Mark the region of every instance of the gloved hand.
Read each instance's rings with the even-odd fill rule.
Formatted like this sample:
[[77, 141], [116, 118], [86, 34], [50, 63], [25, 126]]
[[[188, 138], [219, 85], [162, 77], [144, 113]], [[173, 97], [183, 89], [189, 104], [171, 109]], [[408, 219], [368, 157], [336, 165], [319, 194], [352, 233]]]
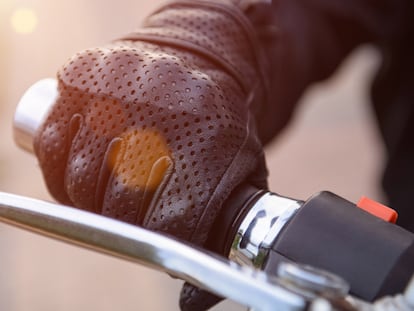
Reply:
[[161, 8], [148, 18], [142, 28], [123, 38], [101, 47], [89, 49], [74, 55], [58, 72], [59, 96], [35, 138], [34, 148], [50, 193], [60, 202], [174, 236], [182, 240], [202, 246], [217, 215], [231, 192], [241, 183], [247, 181], [259, 188], [266, 188], [266, 173], [261, 142], [256, 131], [254, 112], [266, 99], [264, 64], [252, 27], [240, 8], [229, 1], [176, 1]]

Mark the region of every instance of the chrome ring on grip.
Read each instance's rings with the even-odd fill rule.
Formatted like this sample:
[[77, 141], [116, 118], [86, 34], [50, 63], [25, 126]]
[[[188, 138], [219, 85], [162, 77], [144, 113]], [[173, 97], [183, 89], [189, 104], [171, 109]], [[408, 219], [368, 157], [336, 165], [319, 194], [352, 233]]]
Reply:
[[289, 221], [304, 202], [280, 196], [274, 193], [267, 192], [258, 200], [250, 210], [242, 222], [234, 239], [229, 255], [229, 259], [242, 265], [252, 266], [261, 269], [273, 243], [283, 228]]

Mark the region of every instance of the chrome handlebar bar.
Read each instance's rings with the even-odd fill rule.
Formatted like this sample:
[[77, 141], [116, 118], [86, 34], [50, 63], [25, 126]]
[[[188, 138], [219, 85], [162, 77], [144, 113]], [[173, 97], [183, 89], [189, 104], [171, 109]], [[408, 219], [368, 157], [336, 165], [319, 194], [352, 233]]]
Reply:
[[226, 297], [257, 310], [265, 311], [269, 310], [292, 311], [304, 310], [306, 305], [305, 299], [299, 295], [277, 284], [273, 284], [271, 279], [263, 272], [246, 267], [241, 267], [234, 263], [198, 250], [175, 240], [147, 230], [105, 217], [68, 207], [24, 197], [4, 193], [0, 193], [0, 220], [6, 223], [14, 225], [43, 235], [125, 259], [154, 269], [163, 271], [212, 292]]
[[[321, 311], [345, 310], [376, 311], [414, 311], [414, 277], [411, 281], [404, 294], [386, 298], [372, 304], [361, 301], [351, 297], [345, 297], [347, 291], [342, 291], [347, 284], [337, 276], [311, 267], [290, 263], [281, 264], [277, 278], [247, 266], [243, 266], [197, 249], [173, 239], [151, 231], [102, 216], [61, 205], [0, 192], [0, 221], [49, 237], [124, 259], [167, 273], [214, 293], [231, 299], [256, 311], [278, 310], [283, 311], [300, 311], [304, 310]], [[334, 283], [342, 287], [332, 295], [327, 290]], [[337, 294], [342, 292], [343, 296]]]

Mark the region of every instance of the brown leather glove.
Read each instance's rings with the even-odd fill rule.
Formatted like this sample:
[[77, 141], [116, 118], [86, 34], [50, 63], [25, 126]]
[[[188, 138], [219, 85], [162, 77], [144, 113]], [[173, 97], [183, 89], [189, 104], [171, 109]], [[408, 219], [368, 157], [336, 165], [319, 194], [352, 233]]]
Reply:
[[240, 8], [229, 1], [175, 1], [161, 8], [148, 18], [143, 27], [127, 36], [102, 47], [88, 49], [73, 56], [58, 73], [59, 96], [35, 138], [34, 147], [49, 191], [60, 202], [171, 235], [188, 242], [202, 246], [217, 215], [230, 193], [242, 182], [248, 182], [260, 188], [266, 188], [266, 175], [262, 146], [257, 134], [253, 109], [259, 109], [266, 98], [264, 62], [252, 27]]

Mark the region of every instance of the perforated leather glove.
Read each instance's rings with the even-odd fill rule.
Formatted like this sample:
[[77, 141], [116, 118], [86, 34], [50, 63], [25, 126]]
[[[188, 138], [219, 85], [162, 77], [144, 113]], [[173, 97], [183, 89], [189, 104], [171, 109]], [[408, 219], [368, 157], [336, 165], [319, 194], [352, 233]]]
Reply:
[[260, 188], [266, 188], [266, 173], [261, 142], [257, 134], [254, 114], [266, 99], [264, 64], [253, 29], [240, 8], [229, 1], [176, 1], [162, 7], [147, 19], [143, 27], [123, 38], [101, 47], [89, 49], [74, 55], [58, 72], [59, 97], [35, 137], [34, 148], [50, 193], [60, 202], [174, 236], [182, 240], [202, 246], [218, 213], [231, 192], [242, 182], [248, 182]]

